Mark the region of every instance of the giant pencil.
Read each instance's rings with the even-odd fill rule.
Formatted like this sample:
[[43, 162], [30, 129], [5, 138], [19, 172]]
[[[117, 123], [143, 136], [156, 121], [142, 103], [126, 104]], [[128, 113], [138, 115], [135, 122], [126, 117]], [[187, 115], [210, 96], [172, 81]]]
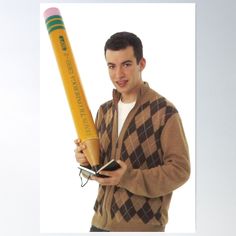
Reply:
[[99, 142], [98, 137], [95, 126], [83, 89], [78, 71], [75, 62], [69, 41], [66, 32], [62, 17], [58, 8], [49, 8], [44, 12], [44, 16], [49, 34], [56, 58], [61, 76], [62, 78], [65, 90], [72, 115], [77, 134], [81, 140], [87, 147], [85, 150], [86, 155], [90, 164], [95, 171], [98, 169], [99, 163]]

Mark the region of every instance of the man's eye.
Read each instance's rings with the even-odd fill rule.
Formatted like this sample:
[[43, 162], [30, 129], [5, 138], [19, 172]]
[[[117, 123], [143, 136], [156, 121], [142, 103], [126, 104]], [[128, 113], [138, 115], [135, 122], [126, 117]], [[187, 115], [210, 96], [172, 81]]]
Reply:
[[108, 65], [109, 70], [110, 69], [114, 69], [116, 67], [113, 65]]
[[130, 64], [132, 63], [125, 63], [124, 66], [126, 68], [132, 65]]

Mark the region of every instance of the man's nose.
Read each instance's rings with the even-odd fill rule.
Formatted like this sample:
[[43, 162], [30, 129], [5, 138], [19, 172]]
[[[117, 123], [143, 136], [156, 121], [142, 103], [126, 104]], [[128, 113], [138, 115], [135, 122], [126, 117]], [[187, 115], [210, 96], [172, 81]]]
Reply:
[[122, 68], [123, 67], [117, 67], [116, 70], [116, 78], [119, 78], [117, 79], [124, 77], [124, 72]]

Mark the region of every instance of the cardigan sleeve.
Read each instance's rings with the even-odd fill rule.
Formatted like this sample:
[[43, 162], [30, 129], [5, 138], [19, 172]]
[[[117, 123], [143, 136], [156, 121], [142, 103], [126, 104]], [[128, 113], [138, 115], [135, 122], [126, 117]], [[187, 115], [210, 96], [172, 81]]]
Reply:
[[151, 198], [154, 198], [168, 194], [182, 185], [187, 181], [190, 175], [190, 165], [188, 147], [183, 128], [179, 115], [176, 113], [169, 118], [164, 127], [162, 131], [161, 138], [161, 143], [163, 154], [163, 164], [153, 168], [141, 170], [142, 169], [134, 169], [128, 168], [126, 172], [122, 178], [118, 186], [126, 189], [134, 194]]

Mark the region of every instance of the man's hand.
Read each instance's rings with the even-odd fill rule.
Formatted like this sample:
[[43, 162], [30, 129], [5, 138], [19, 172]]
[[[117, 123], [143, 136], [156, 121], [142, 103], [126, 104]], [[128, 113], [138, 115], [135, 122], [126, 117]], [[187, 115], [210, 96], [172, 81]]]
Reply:
[[91, 179], [97, 181], [99, 184], [104, 185], [115, 185], [119, 184], [120, 180], [127, 170], [127, 166], [124, 161], [118, 160], [116, 161], [122, 166], [118, 169], [114, 171], [102, 171], [98, 173], [103, 175], [110, 176], [107, 178], [99, 177], [95, 176], [91, 176]]
[[84, 153], [83, 152], [86, 148], [85, 144], [82, 144], [80, 139], [77, 139], [74, 141], [76, 145], [76, 149], [74, 150], [75, 154], [76, 161], [79, 162], [80, 165], [84, 166], [88, 166], [89, 164], [89, 163]]

